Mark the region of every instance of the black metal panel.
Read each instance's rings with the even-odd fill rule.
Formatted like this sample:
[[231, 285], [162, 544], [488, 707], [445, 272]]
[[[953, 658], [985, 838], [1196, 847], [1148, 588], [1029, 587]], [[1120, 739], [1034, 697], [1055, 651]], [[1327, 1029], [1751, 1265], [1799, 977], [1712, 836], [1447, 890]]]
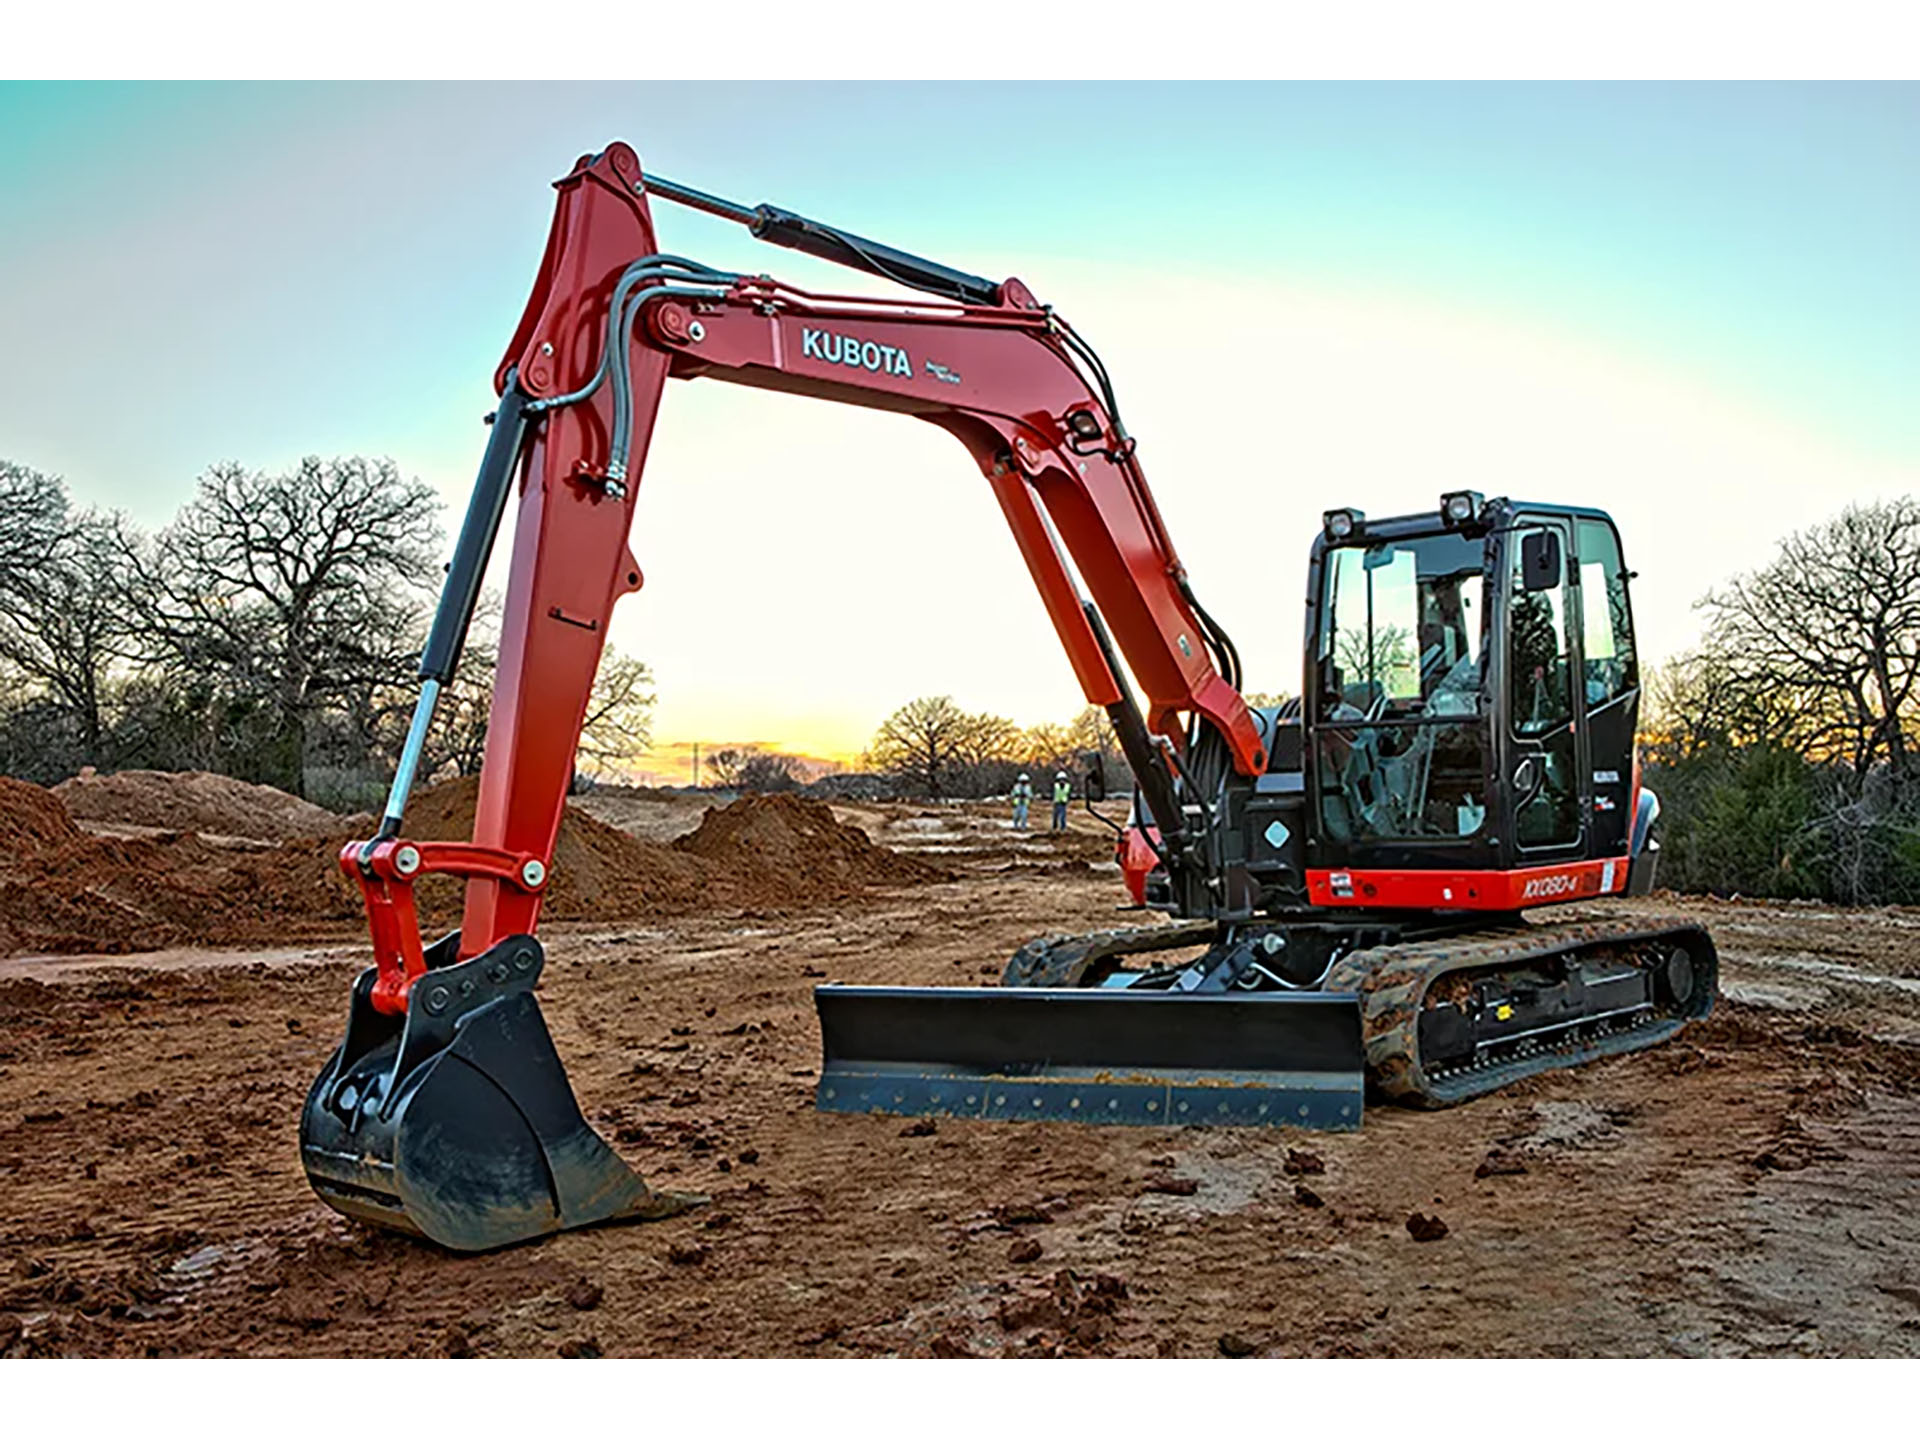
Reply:
[[1136, 991], [967, 989], [823, 986], [814, 990], [823, 1039], [823, 1068], [816, 1099], [820, 1110], [1138, 1124], [1296, 1125], [1312, 1128], [1354, 1128], [1361, 1122], [1364, 1067], [1357, 998], [1349, 994], [1194, 995]]

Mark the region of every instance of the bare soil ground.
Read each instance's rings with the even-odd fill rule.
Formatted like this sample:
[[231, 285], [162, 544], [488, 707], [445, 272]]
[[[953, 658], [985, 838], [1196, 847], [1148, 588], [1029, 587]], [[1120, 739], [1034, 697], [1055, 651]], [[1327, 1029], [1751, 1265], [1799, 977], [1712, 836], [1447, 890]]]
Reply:
[[[958, 878], [785, 912], [706, 911], [622, 925], [554, 925], [542, 1001], [586, 1112], [649, 1180], [711, 1194], [710, 1207], [666, 1222], [573, 1233], [499, 1254], [462, 1259], [342, 1220], [313, 1199], [298, 1165], [296, 1126], [306, 1087], [337, 1039], [363, 952], [351, 927], [310, 948], [0, 959], [0, 1352], [11, 1354], [989, 1355], [1920, 1354], [1920, 915], [1678, 900], [1635, 905], [1705, 918], [1723, 949], [1723, 998], [1715, 1016], [1659, 1050], [1545, 1078], [1444, 1113], [1372, 1108], [1357, 1135], [912, 1122], [814, 1113], [818, 1046], [809, 989], [821, 981], [980, 984], [1031, 934], [1113, 924], [1122, 895], [1099, 830], [1082, 814], [1070, 836], [1017, 835], [985, 807], [836, 806], [877, 840], [948, 867]], [[659, 843], [694, 831], [700, 807], [647, 818]]]

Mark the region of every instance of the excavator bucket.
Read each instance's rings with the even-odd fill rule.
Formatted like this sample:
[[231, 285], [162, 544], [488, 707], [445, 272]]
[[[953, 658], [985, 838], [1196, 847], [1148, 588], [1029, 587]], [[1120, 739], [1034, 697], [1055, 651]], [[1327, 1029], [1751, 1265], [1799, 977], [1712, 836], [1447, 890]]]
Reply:
[[311, 1089], [301, 1121], [302, 1158], [310, 1181], [322, 1200], [349, 1217], [412, 1233], [455, 1251], [485, 1251], [558, 1231], [611, 1220], [665, 1218], [701, 1200], [651, 1189], [593, 1132], [580, 1111], [532, 991], [545, 959], [533, 937], [516, 936], [465, 962], [451, 963], [459, 941], [456, 933], [428, 949], [429, 971], [410, 989], [404, 1016], [383, 1015], [371, 1002], [376, 970], [363, 972], [354, 988], [346, 1037]]
[[1131, 1125], [1289, 1126], [1331, 1130], [1359, 1128], [1363, 1110], [1364, 1060], [1358, 998], [1350, 993], [1213, 994], [1087, 989], [857, 987], [826, 984], [814, 990], [824, 1048], [816, 1105], [821, 1111]]

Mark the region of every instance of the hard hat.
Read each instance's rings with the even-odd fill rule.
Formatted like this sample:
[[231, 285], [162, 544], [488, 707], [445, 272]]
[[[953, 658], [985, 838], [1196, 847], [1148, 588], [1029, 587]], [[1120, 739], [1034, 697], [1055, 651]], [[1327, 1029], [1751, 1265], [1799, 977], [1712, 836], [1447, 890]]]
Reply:
[[1056, 772], [1056, 779], [1066, 779], [1067, 777], [1066, 772], [1063, 770]]
[[1028, 780], [1030, 776], [1025, 772], [1021, 772], [1018, 777], [1019, 780]]

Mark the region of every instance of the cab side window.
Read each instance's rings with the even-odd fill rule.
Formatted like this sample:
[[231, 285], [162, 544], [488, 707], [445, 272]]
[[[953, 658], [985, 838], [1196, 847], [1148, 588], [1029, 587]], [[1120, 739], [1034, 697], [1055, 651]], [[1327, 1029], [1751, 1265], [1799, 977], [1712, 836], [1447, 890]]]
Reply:
[[1515, 775], [1514, 834], [1521, 849], [1546, 849], [1574, 844], [1580, 837], [1579, 787], [1576, 779], [1575, 678], [1573, 673], [1571, 552], [1565, 543], [1567, 533], [1560, 525], [1522, 526], [1510, 534], [1508, 697], [1512, 732], [1525, 756]]
[[1565, 559], [1557, 545], [1552, 552], [1554, 571], [1546, 588], [1526, 590], [1522, 558], [1528, 534], [1540, 532], [1518, 531], [1510, 547], [1512, 572], [1510, 590], [1509, 696], [1514, 734], [1533, 738], [1557, 730], [1572, 718], [1569, 690], [1570, 646], [1565, 614], [1566, 589]]
[[1626, 582], [1618, 541], [1612, 527], [1599, 521], [1581, 520], [1577, 526], [1584, 658], [1583, 695], [1588, 710], [1610, 703], [1636, 686], [1638, 677]]

